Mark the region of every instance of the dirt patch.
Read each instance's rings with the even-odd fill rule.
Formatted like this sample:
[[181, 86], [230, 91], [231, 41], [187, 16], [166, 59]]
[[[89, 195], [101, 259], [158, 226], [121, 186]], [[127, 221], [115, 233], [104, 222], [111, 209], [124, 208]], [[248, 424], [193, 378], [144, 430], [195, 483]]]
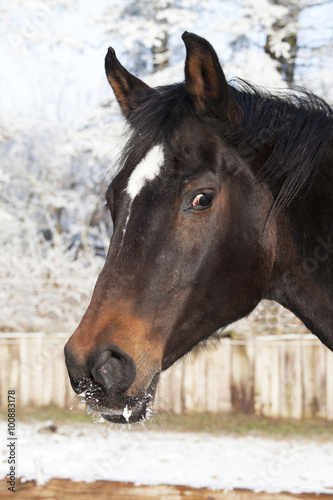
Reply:
[[[68, 479], [52, 479], [46, 484], [41, 486], [37, 486], [35, 481], [29, 481], [21, 483], [20, 478], [16, 482], [15, 500], [72, 500], [73, 498], [87, 500], [137, 500], [296, 500], [326, 500], [333, 499], [333, 495], [302, 494], [298, 495], [287, 493], [270, 494], [265, 492], [257, 493], [247, 490], [234, 490], [226, 492], [222, 490], [212, 490], [204, 488], [193, 488], [185, 486], [163, 485], [149, 486], [151, 485], [135, 485], [131, 483], [101, 481], [97, 481], [93, 483], [75, 482]], [[7, 485], [6, 480], [0, 480], [1, 499], [13, 499], [13, 493], [7, 490]]]

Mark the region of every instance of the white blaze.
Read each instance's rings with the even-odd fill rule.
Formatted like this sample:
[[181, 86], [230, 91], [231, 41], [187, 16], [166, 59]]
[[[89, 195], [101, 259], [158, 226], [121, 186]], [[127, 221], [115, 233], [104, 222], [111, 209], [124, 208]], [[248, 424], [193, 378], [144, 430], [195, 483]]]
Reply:
[[126, 191], [130, 198], [130, 203], [128, 209], [128, 214], [122, 232], [122, 240], [120, 244], [118, 253], [118, 255], [122, 247], [131, 213], [132, 203], [134, 199], [140, 192], [146, 183], [152, 180], [159, 175], [162, 166], [164, 162], [163, 146], [157, 145], [151, 149], [133, 171], [129, 179]]
[[143, 159], [136, 167], [133, 171], [129, 179], [126, 191], [129, 195], [132, 201], [139, 194], [141, 190], [147, 182], [152, 180], [159, 175], [162, 166], [164, 162], [164, 158], [163, 149], [161, 145], [156, 145], [149, 151]]

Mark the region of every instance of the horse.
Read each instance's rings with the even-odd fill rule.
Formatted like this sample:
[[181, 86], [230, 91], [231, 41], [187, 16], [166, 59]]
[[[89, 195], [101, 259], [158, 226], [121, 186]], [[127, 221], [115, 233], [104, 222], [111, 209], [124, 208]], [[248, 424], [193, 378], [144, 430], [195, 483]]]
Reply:
[[186, 50], [184, 82], [152, 88], [125, 69], [118, 60], [113, 48], [109, 48], [105, 61], [106, 76], [129, 126], [130, 134], [121, 156], [120, 165], [106, 192], [106, 203], [113, 221], [113, 232], [105, 264], [97, 280], [90, 303], [77, 329], [65, 345], [65, 358], [71, 383], [75, 393], [84, 394], [86, 402], [109, 422], [130, 423], [144, 419], [152, 403], [161, 372], [217, 331], [248, 315], [262, 299], [274, 300], [292, 311], [329, 349], [333, 350], [333, 139], [333, 110], [324, 100], [305, 90], [270, 92], [239, 79], [228, 83], [214, 49], [208, 40], [186, 31], [182, 36]]

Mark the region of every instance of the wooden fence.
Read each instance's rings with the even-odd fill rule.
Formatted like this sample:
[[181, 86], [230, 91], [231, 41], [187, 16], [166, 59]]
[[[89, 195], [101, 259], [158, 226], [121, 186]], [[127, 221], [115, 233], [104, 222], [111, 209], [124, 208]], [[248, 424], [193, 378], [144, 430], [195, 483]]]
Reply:
[[[271, 417], [300, 418], [315, 417], [333, 419], [333, 353], [326, 348], [312, 334], [260, 337], [246, 341], [238, 341], [225, 338], [217, 345], [210, 345], [195, 355], [190, 355], [163, 374], [156, 396], [156, 402], [159, 410], [180, 413], [192, 411], [197, 412], [224, 412], [239, 411]], [[62, 350], [68, 336], [61, 334], [49, 336], [42, 334], [0, 334], [0, 406], [7, 406], [7, 391], [15, 388], [18, 406], [31, 405], [36, 406], [54, 404], [60, 407], [70, 407], [74, 398], [74, 394], [69, 384]]]

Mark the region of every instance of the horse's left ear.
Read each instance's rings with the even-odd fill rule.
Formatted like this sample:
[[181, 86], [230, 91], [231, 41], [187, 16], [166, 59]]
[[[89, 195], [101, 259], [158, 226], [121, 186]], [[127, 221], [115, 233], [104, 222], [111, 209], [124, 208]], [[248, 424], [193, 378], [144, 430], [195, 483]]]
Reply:
[[105, 60], [105, 69], [107, 78], [114, 92], [118, 102], [125, 117], [129, 119], [132, 113], [147, 96], [150, 91], [155, 91], [145, 83], [127, 71], [118, 60], [113, 48], [109, 47]]
[[185, 32], [182, 37], [186, 47], [185, 76], [185, 85], [188, 93], [195, 106], [196, 112], [199, 116], [216, 116], [220, 118], [227, 118], [229, 114], [229, 94], [228, 85], [224, 74], [215, 51], [209, 42], [203, 38], [191, 33]]

